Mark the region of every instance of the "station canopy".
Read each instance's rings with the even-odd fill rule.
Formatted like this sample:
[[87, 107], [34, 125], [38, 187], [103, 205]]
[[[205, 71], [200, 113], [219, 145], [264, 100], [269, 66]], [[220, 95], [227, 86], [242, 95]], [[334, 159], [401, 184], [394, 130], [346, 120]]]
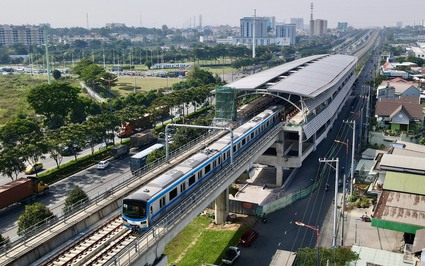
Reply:
[[331, 87], [333, 82], [340, 79], [338, 78], [343, 74], [357, 62], [357, 58], [353, 56], [337, 54], [338, 55], [321, 54], [323, 55], [316, 55], [303, 58], [269, 69], [260, 72], [226, 85], [225, 87], [230, 87], [236, 90], [252, 91], [257, 90], [267, 90], [268, 92], [293, 94], [309, 98], [313, 98], [319, 95]]

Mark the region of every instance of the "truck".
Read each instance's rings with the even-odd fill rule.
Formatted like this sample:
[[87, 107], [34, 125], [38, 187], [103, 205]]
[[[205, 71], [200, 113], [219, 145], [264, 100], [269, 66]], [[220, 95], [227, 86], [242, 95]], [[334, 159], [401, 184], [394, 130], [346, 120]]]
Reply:
[[164, 146], [163, 144], [157, 143], [141, 151], [134, 155], [130, 158], [130, 168], [133, 175], [137, 174], [146, 164], [148, 156], [154, 151], [157, 150], [162, 150]]
[[139, 149], [145, 147], [156, 142], [157, 141], [157, 137], [152, 130], [145, 130], [141, 132], [135, 134], [130, 137], [130, 146]]
[[129, 153], [129, 147], [126, 145], [118, 145], [111, 148], [110, 149], [111, 156], [114, 158], [119, 158], [125, 156]]
[[118, 132], [118, 137], [122, 138], [126, 138], [130, 136], [135, 132], [139, 132], [151, 126], [150, 117], [150, 113], [146, 113], [141, 116], [142, 117], [134, 118], [133, 118], [126, 122], [122, 124]]
[[30, 176], [25, 178], [20, 178], [9, 183], [0, 186], [0, 210], [14, 204], [28, 202], [32, 201], [37, 197], [43, 195], [49, 191], [49, 186], [39, 179], [40, 178]]

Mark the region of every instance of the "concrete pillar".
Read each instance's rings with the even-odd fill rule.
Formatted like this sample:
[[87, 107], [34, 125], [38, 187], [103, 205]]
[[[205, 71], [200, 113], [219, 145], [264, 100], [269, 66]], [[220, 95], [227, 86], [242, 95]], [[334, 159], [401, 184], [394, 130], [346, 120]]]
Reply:
[[229, 199], [229, 190], [227, 187], [215, 200], [215, 223], [218, 224], [224, 224], [227, 218], [228, 213]]
[[301, 158], [302, 158], [303, 152], [303, 145], [302, 136], [302, 132], [300, 129], [298, 132], [299, 136], [298, 149], [298, 157]]
[[276, 185], [277, 187], [281, 187], [283, 184], [283, 167], [281, 166], [277, 166], [276, 169]]

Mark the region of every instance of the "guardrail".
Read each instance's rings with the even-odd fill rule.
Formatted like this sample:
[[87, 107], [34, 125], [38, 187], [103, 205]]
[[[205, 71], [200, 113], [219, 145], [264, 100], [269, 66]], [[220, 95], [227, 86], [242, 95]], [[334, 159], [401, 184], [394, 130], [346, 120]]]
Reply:
[[[130, 184], [134, 183], [134, 181], [140, 179], [146, 175], [146, 174], [156, 170], [165, 165], [165, 157], [142, 167], [135, 175], [131, 174], [130, 170], [121, 176], [120, 180], [116, 180], [102, 192], [98, 192], [96, 196], [80, 202], [70, 207], [69, 211], [65, 212], [62, 210], [57, 210], [58, 207], [51, 210], [55, 215], [49, 217], [27, 229], [21, 234], [0, 243], [0, 255], [7, 254], [8, 251], [20, 243], [25, 243], [30, 238], [48, 229], [48, 228], [66, 220], [66, 218], [79, 212], [84, 210], [90, 206], [96, 204], [108, 196], [126, 188]], [[176, 158], [197, 146], [201, 146], [203, 142], [217, 134], [218, 130], [211, 130], [208, 132], [182, 146], [170, 153], [170, 161]], [[14, 226], [2, 233], [14, 230], [18, 227]]]
[[180, 221], [184, 218], [186, 214], [196, 207], [201, 204], [207, 204], [203, 202], [207, 198], [226, 182], [228, 178], [234, 175], [240, 168], [245, 167], [248, 162], [256, 155], [258, 151], [265, 147], [269, 141], [277, 136], [282, 129], [284, 123], [280, 123], [267, 132], [253, 144], [246, 149], [243, 153], [234, 158], [234, 163], [228, 165], [214, 175], [195, 192], [176, 207], [162, 219], [142, 235], [134, 240], [131, 244], [105, 263], [104, 265], [115, 265], [119, 260], [121, 265], [129, 265], [149, 248], [157, 243], [157, 241], [161, 236], [165, 234]]

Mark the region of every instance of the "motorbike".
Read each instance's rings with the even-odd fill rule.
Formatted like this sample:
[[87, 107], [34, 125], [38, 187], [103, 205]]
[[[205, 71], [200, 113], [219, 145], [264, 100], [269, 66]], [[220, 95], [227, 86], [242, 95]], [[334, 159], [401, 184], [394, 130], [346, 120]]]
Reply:
[[362, 221], [367, 222], [371, 222], [371, 217], [370, 217], [367, 215], [362, 215], [361, 218]]
[[326, 184], [325, 189], [325, 191], [328, 191], [330, 187], [329, 184]]

